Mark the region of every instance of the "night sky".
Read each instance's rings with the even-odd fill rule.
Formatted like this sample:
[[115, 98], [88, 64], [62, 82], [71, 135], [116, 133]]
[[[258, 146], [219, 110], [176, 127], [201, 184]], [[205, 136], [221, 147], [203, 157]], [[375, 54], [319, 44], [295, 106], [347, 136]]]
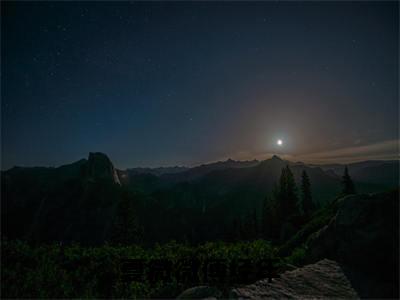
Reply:
[[[87, 157], [89, 151], [106, 152], [117, 167], [191, 165], [230, 158], [237, 159], [264, 159], [275, 153], [291, 159], [313, 162], [345, 162], [366, 159], [385, 159], [398, 157], [398, 2], [246, 2], [132, 2], [128, 3], [96, 2], [37, 2], [1, 2], [2, 169], [14, 166], [56, 166]], [[276, 144], [278, 139], [282, 140], [281, 147]]]

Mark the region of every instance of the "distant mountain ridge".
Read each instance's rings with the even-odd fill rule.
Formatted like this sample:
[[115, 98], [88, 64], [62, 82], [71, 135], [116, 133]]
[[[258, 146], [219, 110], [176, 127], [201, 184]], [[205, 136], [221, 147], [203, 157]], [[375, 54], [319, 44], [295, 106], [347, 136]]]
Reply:
[[[3, 230], [7, 236], [15, 238], [24, 237], [38, 241], [55, 240], [77, 241], [97, 244], [109, 239], [119, 203], [126, 197], [135, 202], [137, 217], [146, 230], [146, 240], [159, 242], [186, 237], [196, 242], [221, 238], [225, 228], [229, 228], [235, 219], [242, 219], [254, 211], [260, 211], [264, 197], [272, 197], [274, 187], [279, 180], [282, 168], [289, 164], [298, 187], [300, 186], [301, 172], [306, 171], [309, 176], [314, 202], [321, 204], [332, 201], [341, 191], [341, 176], [330, 169], [326, 171], [322, 167], [284, 160], [276, 156], [263, 161], [235, 161], [230, 159], [186, 169], [172, 169], [172, 173], [168, 173], [171, 169], [154, 170], [116, 169], [108, 156], [102, 153], [95, 152], [89, 154], [88, 158], [55, 168], [37, 167], [27, 168], [17, 167], [1, 172], [2, 194], [1, 208]], [[393, 166], [389, 163], [369, 165], [357, 172], [365, 179], [361, 182], [355, 181], [357, 191], [368, 193], [387, 190], [398, 177], [391, 171], [384, 178], [386, 165]], [[367, 168], [376, 168], [370, 172], [362, 172]], [[375, 174], [379, 177], [369, 177]]]
[[340, 176], [343, 174], [345, 166], [347, 166], [350, 173], [353, 179], [362, 182], [367, 182], [377, 184], [381, 184], [391, 186], [395, 186], [399, 184], [399, 160], [370, 160], [366, 161], [346, 164], [342, 164], [314, 165], [319, 167], [325, 171]]
[[189, 168], [183, 172], [176, 173], [172, 174], [163, 174], [162, 177], [171, 181], [177, 181], [175, 182], [184, 181], [190, 181], [201, 177], [211, 172], [219, 170], [230, 169], [242, 168], [253, 167], [261, 163], [257, 160], [247, 161], [237, 161], [230, 159], [223, 161], [213, 162], [215, 163], [204, 164], [191, 168]]
[[125, 170], [128, 172], [133, 172], [139, 174], [150, 174], [154, 175], [159, 176], [166, 174], [173, 174], [182, 172], [186, 171], [191, 168], [187, 167], [179, 166], [174, 166], [172, 167], [161, 167], [151, 168], [143, 167], [129, 168]]
[[399, 182], [399, 161], [394, 160], [382, 161], [369, 161], [346, 164], [333, 164], [321, 165], [307, 164], [300, 162], [293, 162], [281, 159], [278, 155], [274, 155], [269, 159], [262, 161], [255, 160], [241, 161], [237, 161], [230, 159], [215, 162], [192, 167], [177, 166], [171, 167], [145, 168], [139, 167], [122, 170], [115, 168], [112, 162], [106, 154], [98, 152], [90, 152], [88, 159], [82, 159], [76, 162], [58, 167], [14, 167], [1, 173], [5, 176], [18, 173], [36, 173], [45, 178], [51, 174], [52, 179], [61, 178], [59, 179], [81, 176], [88, 178], [108, 178], [113, 182], [119, 184], [130, 184], [137, 179], [142, 180], [146, 178], [151, 181], [162, 181], [170, 185], [181, 182], [188, 182], [199, 179], [213, 172], [234, 169], [245, 169], [259, 166], [263, 168], [272, 168], [275, 170], [274, 174], [279, 175], [281, 168], [288, 165], [294, 168], [319, 168], [326, 175], [336, 180], [340, 179], [344, 171], [344, 167], [347, 166], [352, 177], [356, 181], [388, 186], [389, 187], [396, 187]]
[[180, 166], [147, 168], [149, 167], [136, 167], [123, 170], [115, 168], [112, 162], [106, 154], [98, 152], [90, 152], [88, 159], [82, 159], [76, 162], [58, 167], [24, 167], [16, 166], [8, 170], [2, 171], [2, 174], [11, 174], [22, 170], [50, 172], [53, 170], [58, 170], [54, 173], [63, 173], [77, 176], [77, 167], [75, 166], [79, 165], [79, 171], [82, 172], [81, 164], [87, 164], [86, 171], [88, 176], [110, 177], [114, 182], [122, 184], [128, 181], [127, 178], [148, 175], [156, 176], [171, 182], [191, 181], [199, 178], [211, 172], [228, 169], [243, 168], [253, 167], [259, 165], [269, 164], [269, 161], [281, 161], [290, 166], [303, 166], [319, 168], [330, 176], [338, 179], [342, 176], [345, 166], [347, 166], [352, 178], [358, 181], [395, 186], [399, 183], [399, 160], [374, 160], [345, 164], [306, 164], [302, 162], [294, 162], [281, 159], [278, 155], [274, 155], [269, 159], [262, 161], [255, 160], [239, 161], [228, 159], [224, 161], [220, 161], [203, 164], [192, 167]]

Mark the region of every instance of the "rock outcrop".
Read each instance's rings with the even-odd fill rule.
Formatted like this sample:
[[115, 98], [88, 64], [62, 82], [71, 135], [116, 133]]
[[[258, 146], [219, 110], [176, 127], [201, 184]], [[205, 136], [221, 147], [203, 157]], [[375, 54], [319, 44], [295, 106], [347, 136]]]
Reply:
[[337, 211], [327, 225], [310, 236], [307, 244], [305, 258], [307, 265], [301, 268], [283, 273], [280, 278], [269, 284], [267, 279], [259, 281], [252, 285], [234, 289], [230, 292], [232, 297], [257, 299], [266, 298], [274, 299], [285, 298], [378, 298], [399, 298], [399, 190], [396, 191], [365, 195], [351, 195], [338, 200], [336, 204]]
[[308, 265], [298, 269], [281, 274], [280, 278], [276, 279], [269, 283], [267, 278], [250, 285], [233, 289], [230, 293], [230, 298], [249, 299], [308, 299], [335, 298], [350, 299], [359, 298], [339, 264], [331, 260], [324, 259], [314, 264]]
[[90, 152], [89, 157], [87, 162], [83, 168], [83, 174], [85, 178], [90, 179], [108, 179], [117, 184], [121, 185], [117, 172], [108, 156], [102, 153], [98, 152]]
[[399, 262], [399, 196], [398, 191], [391, 192], [368, 195], [356, 195], [348, 196], [340, 200], [338, 211], [336, 215], [327, 225], [312, 236], [309, 241], [306, 256], [308, 262], [315, 262], [325, 257], [337, 261], [346, 268], [354, 286], [362, 297], [371, 297], [378, 298], [387, 297], [398, 298]]

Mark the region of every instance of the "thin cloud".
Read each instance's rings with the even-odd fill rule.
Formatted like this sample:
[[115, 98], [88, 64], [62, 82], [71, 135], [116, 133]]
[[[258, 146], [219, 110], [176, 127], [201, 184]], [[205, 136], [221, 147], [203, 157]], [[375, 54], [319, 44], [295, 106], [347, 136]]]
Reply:
[[367, 145], [360, 146], [356, 146], [328, 151], [321, 152], [298, 156], [296, 156], [296, 159], [303, 160], [307, 162], [321, 163], [322, 162], [341, 162], [345, 163], [366, 160], [370, 160], [399, 159], [399, 140], [389, 140], [383, 142]]

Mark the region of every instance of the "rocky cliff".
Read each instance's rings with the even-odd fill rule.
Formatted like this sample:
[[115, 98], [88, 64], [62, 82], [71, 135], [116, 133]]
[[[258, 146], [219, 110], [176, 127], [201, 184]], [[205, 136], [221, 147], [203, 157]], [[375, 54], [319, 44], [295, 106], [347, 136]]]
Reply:
[[89, 157], [87, 162], [83, 168], [83, 174], [86, 179], [109, 179], [113, 182], [120, 185], [121, 184], [118, 176], [117, 172], [108, 156], [102, 153], [98, 152], [90, 152]]

